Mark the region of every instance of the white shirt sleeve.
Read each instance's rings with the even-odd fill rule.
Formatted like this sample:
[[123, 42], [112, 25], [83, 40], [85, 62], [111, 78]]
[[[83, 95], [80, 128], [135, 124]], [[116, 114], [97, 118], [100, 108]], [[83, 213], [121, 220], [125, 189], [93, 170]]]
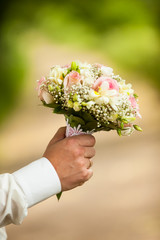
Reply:
[[[58, 176], [54, 168], [48, 159], [43, 157], [43, 158], [39, 159], [11, 174], [6, 173], [0, 175], [0, 227], [6, 226], [11, 223], [17, 224], [21, 224], [25, 216], [27, 216], [28, 208], [60, 192], [61, 190], [61, 184]], [[0, 239], [6, 239], [1, 234], [5, 234], [1, 228], [0, 235]]]

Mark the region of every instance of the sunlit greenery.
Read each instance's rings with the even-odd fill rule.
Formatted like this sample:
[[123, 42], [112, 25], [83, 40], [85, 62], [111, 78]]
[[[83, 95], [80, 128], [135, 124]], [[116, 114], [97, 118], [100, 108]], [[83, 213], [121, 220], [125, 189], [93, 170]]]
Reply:
[[99, 50], [118, 65], [126, 70], [132, 71], [138, 73], [140, 77], [147, 77], [155, 86], [160, 87], [159, 79], [160, 75], [159, 56], [160, 51], [159, 44], [159, 0], [103, 0], [95, 1], [91, 0], [85, 1], [84, 0], [78, 1], [70, 0], [66, 1], [62, 0], [48, 1], [50, 0], [42, 1], [33, 0], [23, 1], [12, 0], [4, 1], [1, 8], [0, 45], [1, 52], [0, 59], [1, 83], [0, 92], [0, 122], [5, 116], [10, 108], [11, 110], [14, 105], [24, 81], [25, 71], [27, 71], [26, 59], [26, 49], [22, 52], [19, 47], [20, 41], [24, 41], [23, 35], [27, 32], [31, 30], [35, 31], [49, 38], [54, 42], [62, 43]]

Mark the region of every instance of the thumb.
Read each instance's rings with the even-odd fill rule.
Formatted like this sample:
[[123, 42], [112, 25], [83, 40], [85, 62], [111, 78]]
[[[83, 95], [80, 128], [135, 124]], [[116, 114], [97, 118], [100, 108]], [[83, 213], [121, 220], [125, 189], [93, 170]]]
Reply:
[[58, 130], [54, 136], [51, 140], [49, 144], [54, 144], [56, 142], [61, 140], [65, 138], [66, 137], [65, 133], [66, 135], [66, 127], [62, 127], [58, 129]]

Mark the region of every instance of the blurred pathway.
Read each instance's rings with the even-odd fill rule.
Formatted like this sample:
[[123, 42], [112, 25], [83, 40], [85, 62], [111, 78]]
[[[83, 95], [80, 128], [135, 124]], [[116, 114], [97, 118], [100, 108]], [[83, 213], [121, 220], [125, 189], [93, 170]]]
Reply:
[[[159, 134], [159, 123], [160, 119], [158, 98], [154, 90], [144, 83], [134, 82], [133, 85], [140, 97], [140, 106], [143, 118], [140, 124], [144, 128], [144, 133], [135, 133], [130, 137], [119, 138], [115, 132], [96, 134], [97, 143], [96, 147], [97, 153], [95, 158], [93, 167], [94, 171], [94, 177], [85, 185], [72, 191], [64, 193], [59, 203], [57, 201], [55, 197], [39, 204], [29, 210], [29, 215], [21, 226], [17, 226], [11, 225], [7, 227], [9, 240], [52, 240], [117, 240], [160, 240], [160, 193]], [[94, 62], [104, 62], [101, 56], [89, 52], [71, 51], [62, 47], [54, 46], [42, 42], [40, 45], [30, 50], [29, 54], [33, 67], [31, 71], [22, 102], [15, 112], [5, 125], [2, 130], [0, 138], [1, 154], [1, 172], [12, 171], [40, 157], [42, 154], [48, 142], [55, 132], [57, 128], [65, 124], [63, 116], [59, 116], [53, 115], [51, 111], [42, 107], [36, 107], [39, 103], [35, 93], [34, 79], [40, 78], [41, 74], [47, 73], [50, 65], [60, 63], [64, 64], [74, 59], [79, 59]]]

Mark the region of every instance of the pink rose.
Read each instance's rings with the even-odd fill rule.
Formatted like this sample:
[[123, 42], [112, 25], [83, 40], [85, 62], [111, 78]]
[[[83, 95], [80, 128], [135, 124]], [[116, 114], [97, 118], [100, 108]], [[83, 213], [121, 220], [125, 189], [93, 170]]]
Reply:
[[51, 104], [53, 101], [54, 100], [52, 95], [43, 89], [40, 89], [39, 96], [40, 100], [45, 102], [47, 104]]
[[131, 103], [132, 108], [134, 108], [137, 113], [138, 117], [142, 118], [139, 112], [139, 107], [136, 100], [134, 96], [130, 96], [129, 99], [129, 100]]
[[46, 81], [45, 77], [43, 77], [38, 81], [37, 85], [38, 84], [37, 88], [36, 89], [38, 92], [38, 97], [40, 98], [41, 93], [42, 91], [41, 86], [43, 83], [44, 85]]
[[130, 95], [129, 101], [130, 99], [131, 105], [132, 107], [137, 110], [138, 109], [139, 111], [139, 108], [136, 100], [135, 97], [131, 96]]
[[46, 102], [44, 103], [49, 104], [53, 102], [53, 96], [44, 89], [44, 87], [41, 87], [43, 83], [44, 84], [46, 83], [46, 79], [47, 78], [43, 77], [38, 81], [38, 86], [37, 88], [38, 92], [38, 96], [40, 100]]
[[65, 77], [64, 82], [64, 88], [65, 90], [68, 86], [68, 88], [73, 85], [79, 83], [80, 83], [81, 78], [79, 73], [75, 71], [72, 71]]
[[38, 89], [40, 86], [41, 85], [46, 82], [46, 81], [45, 77], [42, 77], [38, 82]]
[[96, 91], [98, 91], [102, 84], [102, 83], [107, 82], [108, 84], [108, 90], [114, 90], [119, 91], [119, 87], [117, 81], [114, 79], [107, 77], [101, 77], [97, 79], [93, 85], [93, 89]]
[[38, 92], [38, 96], [41, 101], [45, 100], [44, 99], [43, 96], [44, 90], [45, 89], [39, 88]]

